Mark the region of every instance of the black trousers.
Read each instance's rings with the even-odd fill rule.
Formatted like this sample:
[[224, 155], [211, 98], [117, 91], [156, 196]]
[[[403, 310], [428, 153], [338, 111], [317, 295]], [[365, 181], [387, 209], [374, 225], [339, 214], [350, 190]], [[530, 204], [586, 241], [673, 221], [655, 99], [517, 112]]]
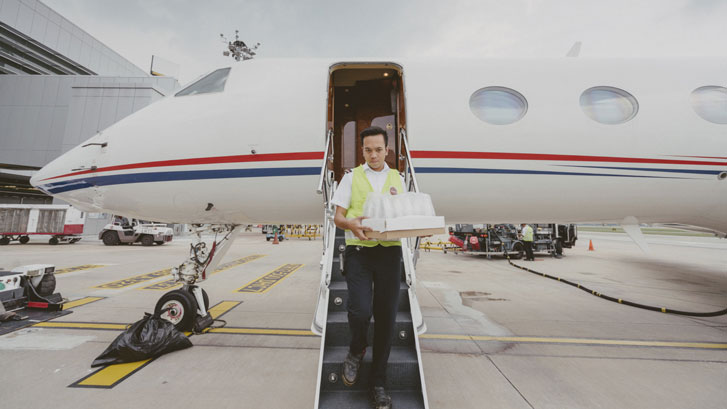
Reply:
[[533, 249], [533, 242], [531, 241], [523, 241], [524, 247], [526, 254], [526, 260], [534, 260]]
[[350, 353], [359, 354], [368, 346], [367, 337], [370, 321], [373, 314], [374, 320], [373, 357], [372, 373], [370, 381], [372, 386], [386, 386], [386, 368], [393, 340], [398, 307], [401, 278], [401, 259], [402, 255], [400, 246], [385, 247], [379, 245], [372, 247], [346, 246], [344, 267], [348, 290], [348, 301], [347, 305], [349, 326], [351, 334]]

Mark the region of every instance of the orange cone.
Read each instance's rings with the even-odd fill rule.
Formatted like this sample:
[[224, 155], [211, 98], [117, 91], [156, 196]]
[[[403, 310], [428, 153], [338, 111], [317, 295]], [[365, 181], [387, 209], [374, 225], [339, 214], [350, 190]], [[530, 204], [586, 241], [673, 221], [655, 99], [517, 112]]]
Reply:
[[589, 246], [588, 250], [590, 251], [594, 251], [595, 250], [593, 245], [592, 240], [589, 240]]
[[280, 243], [279, 242], [278, 237], [279, 233], [276, 227], [274, 230], [273, 228], [273, 234], [274, 236], [272, 244], [276, 245]]

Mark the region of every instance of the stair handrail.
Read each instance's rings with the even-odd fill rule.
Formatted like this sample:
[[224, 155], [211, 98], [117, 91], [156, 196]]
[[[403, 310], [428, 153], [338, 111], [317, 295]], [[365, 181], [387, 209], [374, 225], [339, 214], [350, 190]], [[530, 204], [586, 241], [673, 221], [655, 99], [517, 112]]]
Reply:
[[419, 189], [418, 184], [416, 180], [415, 171], [412, 162], [411, 154], [408, 145], [407, 137], [405, 129], [402, 128], [400, 131], [400, 138], [403, 143], [399, 146], [404, 148], [404, 157], [406, 160], [405, 165], [405, 182], [407, 185], [407, 190], [412, 192], [412, 186], [414, 192], [419, 193]]
[[[329, 161], [332, 161], [333, 157], [333, 129], [329, 129], [326, 134], [325, 150], [324, 155], [323, 162], [319, 179], [317, 191], [318, 194], [323, 194], [327, 189], [326, 183], [331, 176], [327, 177], [327, 172], [326, 172]], [[324, 195], [324, 199], [328, 199], [327, 195]]]
[[[405, 159], [405, 171], [404, 176], [407, 187], [407, 191], [418, 193], [420, 192], [414, 169], [410, 150], [409, 149], [406, 131], [403, 127], [400, 131], [400, 138], [402, 142], [400, 145], [400, 158]], [[419, 250], [421, 241], [421, 237], [415, 237], [413, 245], [408, 243], [410, 248], [412, 251], [413, 265], [415, 266], [419, 256]], [[410, 277], [409, 280], [416, 281], [415, 277]], [[401, 154], [401, 150], [402, 146], [404, 150], [404, 155]]]

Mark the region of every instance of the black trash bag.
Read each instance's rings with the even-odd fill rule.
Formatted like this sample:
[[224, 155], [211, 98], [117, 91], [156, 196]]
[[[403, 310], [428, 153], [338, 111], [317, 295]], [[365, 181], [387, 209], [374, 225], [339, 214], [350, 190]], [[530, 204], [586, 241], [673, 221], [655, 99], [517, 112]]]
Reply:
[[157, 315], [145, 313], [145, 317], [131, 325], [110, 344], [108, 348], [93, 361], [91, 367], [138, 361], [159, 356], [174, 351], [192, 347], [193, 345], [187, 336], [175, 328], [173, 324]]

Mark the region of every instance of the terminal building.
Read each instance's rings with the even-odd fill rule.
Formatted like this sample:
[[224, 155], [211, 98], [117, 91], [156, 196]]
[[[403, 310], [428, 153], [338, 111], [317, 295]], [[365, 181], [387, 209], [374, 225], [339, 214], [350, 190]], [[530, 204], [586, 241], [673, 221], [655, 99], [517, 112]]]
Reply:
[[[52, 203], [53, 199], [32, 187], [28, 182], [33, 172], [93, 135], [125, 117], [180, 89], [177, 78], [153, 75], [134, 64], [38, 0], [0, 0], [0, 204], [35, 204]], [[104, 223], [109, 215], [96, 215], [97, 225]], [[96, 226], [87, 226], [86, 233], [92, 233]], [[94, 222], [90, 214], [87, 224]]]

